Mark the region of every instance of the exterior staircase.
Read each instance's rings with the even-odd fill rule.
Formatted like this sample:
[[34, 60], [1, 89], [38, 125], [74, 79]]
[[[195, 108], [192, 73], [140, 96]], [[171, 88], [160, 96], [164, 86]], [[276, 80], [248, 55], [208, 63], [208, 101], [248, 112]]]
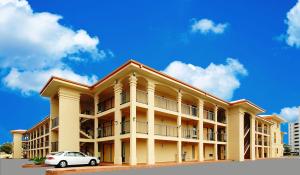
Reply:
[[250, 134], [250, 124], [246, 124], [248, 125], [245, 125], [244, 130], [244, 155], [245, 157], [248, 152], [250, 147], [250, 138], [249, 140], [250, 136], [249, 138]]

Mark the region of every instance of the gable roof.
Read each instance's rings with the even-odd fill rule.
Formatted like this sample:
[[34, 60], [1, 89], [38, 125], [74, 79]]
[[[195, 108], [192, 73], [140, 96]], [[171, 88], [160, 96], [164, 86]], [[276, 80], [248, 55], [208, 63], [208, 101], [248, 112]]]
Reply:
[[205, 91], [188, 84], [175, 78], [160, 71], [158, 71], [134, 60], [130, 59], [126, 63], [122, 65], [106, 76], [98, 81], [94, 84], [90, 86], [85, 84], [80, 83], [57, 77], [53, 76], [51, 77], [39, 93], [43, 96], [47, 96], [47, 93], [45, 93], [46, 89], [52, 85], [52, 83], [54, 87], [58, 85], [55, 84], [63, 83], [70, 84], [75, 86], [79, 89], [86, 90], [93, 90], [103, 83], [107, 80], [108, 80], [112, 77], [126, 68], [130, 66], [134, 66], [134, 67], [139, 69], [140, 70], [144, 70], [153, 74], [156, 74], [170, 81], [173, 81], [177, 83], [182, 86], [184, 86], [200, 93], [209, 98], [214, 99], [222, 103], [230, 106], [239, 105], [246, 105], [252, 108], [255, 108], [258, 113], [261, 113], [266, 111], [248, 100], [244, 99], [239, 100], [230, 102], [220, 98]]

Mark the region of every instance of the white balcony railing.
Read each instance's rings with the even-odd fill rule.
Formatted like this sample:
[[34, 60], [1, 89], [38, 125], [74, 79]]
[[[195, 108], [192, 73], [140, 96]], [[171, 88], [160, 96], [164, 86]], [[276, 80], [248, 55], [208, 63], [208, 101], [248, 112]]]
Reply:
[[206, 119], [214, 121], [214, 116], [215, 118], [214, 112], [208, 111], [209, 110], [204, 110], [204, 119]]
[[198, 112], [198, 108], [195, 106], [189, 105], [182, 103], [181, 106], [181, 110], [182, 114], [190, 115], [193, 116], [197, 116]]
[[140, 90], [137, 89], [136, 100], [137, 102], [145, 104], [148, 104], [148, 96], [147, 92]]
[[178, 106], [177, 101], [164, 97], [155, 95], [155, 107], [156, 107], [169, 110], [171, 111], [178, 112]]

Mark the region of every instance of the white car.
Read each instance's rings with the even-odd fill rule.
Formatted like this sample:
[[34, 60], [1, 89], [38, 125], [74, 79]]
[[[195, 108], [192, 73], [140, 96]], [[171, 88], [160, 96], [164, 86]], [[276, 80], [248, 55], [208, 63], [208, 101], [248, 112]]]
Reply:
[[60, 152], [50, 153], [50, 154], [46, 156], [45, 164], [49, 165], [53, 165], [61, 168], [66, 167], [70, 165], [88, 165], [95, 166], [99, 164], [100, 162], [99, 158], [88, 156], [80, 152], [68, 151], [62, 151], [64, 152]]

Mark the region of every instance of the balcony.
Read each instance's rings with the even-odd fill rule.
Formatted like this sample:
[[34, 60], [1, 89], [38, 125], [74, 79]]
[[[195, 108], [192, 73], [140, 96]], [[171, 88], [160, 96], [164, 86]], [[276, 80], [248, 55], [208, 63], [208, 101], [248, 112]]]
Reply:
[[58, 150], [58, 142], [51, 142], [51, 152], [57, 152]]
[[204, 140], [213, 141], [215, 140], [215, 137], [213, 132], [206, 132], [208, 133], [204, 135]]
[[217, 140], [220, 142], [226, 142], [227, 141], [226, 137], [228, 136], [224, 133], [218, 133], [217, 136]]
[[264, 143], [264, 146], [269, 146], [268, 142], [266, 140]]
[[56, 118], [52, 119], [52, 128], [54, 128], [58, 126], [59, 122], [59, 117], [54, 117]]
[[98, 138], [102, 138], [112, 136], [114, 135], [113, 125], [111, 122], [111, 124], [103, 126], [98, 128]]
[[195, 106], [189, 105], [182, 103], [181, 106], [181, 110], [182, 114], [190, 115], [191, 116], [195, 116], [195, 118], [198, 114], [198, 108]]
[[205, 119], [209, 120], [214, 121], [215, 117], [214, 112], [208, 111], [209, 110], [204, 110], [204, 116], [203, 114], [204, 119]]
[[45, 134], [48, 134], [49, 132], [49, 128], [46, 128], [45, 130]]
[[257, 132], [263, 133], [262, 132], [262, 127], [257, 127]]
[[144, 134], [148, 134], [148, 122], [138, 121], [137, 120], [136, 127], [136, 132], [139, 133]]
[[130, 101], [130, 95], [128, 91], [123, 91], [121, 94], [121, 102], [120, 103], [121, 105], [126, 103]]
[[114, 108], [114, 97], [111, 97], [107, 99], [102, 101], [97, 104], [98, 108], [98, 113], [100, 113], [108, 110]]
[[257, 140], [259, 141], [256, 141], [257, 146], [258, 145], [262, 145], [262, 141], [261, 140]]
[[219, 117], [218, 115], [217, 120], [220, 124], [221, 123], [226, 124], [226, 117]]
[[191, 139], [198, 139], [198, 132], [197, 128], [182, 128], [182, 138]]
[[155, 135], [164, 136], [174, 137], [178, 137], [178, 127], [176, 126], [169, 125], [155, 124], [154, 131], [155, 129], [154, 133]]
[[155, 95], [155, 107], [156, 107], [172, 111], [177, 112], [178, 112], [178, 108], [177, 101], [164, 97]]
[[130, 121], [125, 121], [121, 122], [121, 134], [125, 134], [130, 133]]
[[136, 102], [146, 104], [148, 104], [148, 96], [147, 92], [140, 90], [137, 89], [136, 100]]

